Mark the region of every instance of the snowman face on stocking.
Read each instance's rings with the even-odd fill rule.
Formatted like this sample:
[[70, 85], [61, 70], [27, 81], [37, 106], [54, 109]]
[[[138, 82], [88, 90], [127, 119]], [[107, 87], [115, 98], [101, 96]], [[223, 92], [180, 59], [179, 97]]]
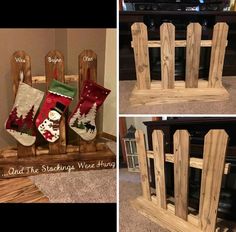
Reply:
[[49, 110], [48, 118], [53, 121], [59, 121], [61, 117], [61, 114], [55, 110], [54, 109], [50, 111]]

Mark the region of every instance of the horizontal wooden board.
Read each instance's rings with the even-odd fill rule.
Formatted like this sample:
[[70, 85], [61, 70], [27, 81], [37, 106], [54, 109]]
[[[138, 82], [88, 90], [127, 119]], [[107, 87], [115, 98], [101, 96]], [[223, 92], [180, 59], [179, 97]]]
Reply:
[[116, 167], [116, 157], [110, 149], [106, 151], [99, 151], [87, 153], [82, 153], [78, 154], [78, 152], [66, 154], [66, 155], [61, 154], [59, 155], [41, 155], [39, 156], [22, 158], [18, 159], [17, 157], [5, 158], [0, 158], [0, 178], [7, 178], [27, 176], [35, 175], [45, 173], [69, 172], [76, 171], [80, 171], [100, 169], [110, 169]]
[[202, 232], [200, 229], [188, 222], [176, 216], [171, 212], [167, 210], [162, 209], [155, 204], [151, 201], [146, 200], [142, 197], [138, 197], [135, 201], [131, 201], [131, 205], [140, 213], [151, 220], [164, 228], [166, 228], [171, 231], [174, 232]]
[[[190, 161], [189, 166], [194, 168], [201, 169], [203, 168], [203, 159], [199, 158], [191, 157], [191, 154], [190, 156]], [[167, 162], [174, 163], [174, 155], [172, 154], [166, 153], [165, 156], [165, 161]], [[231, 164], [229, 163], [225, 163], [224, 172], [224, 174], [226, 174], [230, 173]], [[147, 151], [147, 155], [149, 159], [150, 158], [154, 159], [154, 152], [152, 151]]]
[[[159, 40], [151, 40], [153, 41], [148, 41], [148, 47], [150, 48], [154, 48], [161, 47], [161, 44]], [[187, 43], [186, 40], [175, 40], [175, 47], [186, 47]], [[211, 47], [212, 45], [212, 40], [201, 40], [201, 42], [200, 46], [203, 47]], [[133, 41], [131, 41], [131, 47], [133, 47]], [[228, 41], [227, 40], [225, 46], [229, 45], [228, 44]]]
[[175, 103], [190, 102], [194, 102], [199, 101], [203, 102], [224, 101], [229, 99], [229, 94], [225, 88], [224, 87], [220, 88], [181, 88], [181, 87], [173, 89], [158, 89], [152, 88], [148, 90], [138, 90], [135, 86], [130, 97], [130, 102], [132, 106], [148, 105], [167, 104]]
[[[32, 76], [32, 83], [46, 83], [46, 77], [44, 76]], [[68, 83], [73, 82], [77, 82], [79, 78], [78, 75], [65, 75], [65, 82]]]
[[0, 180], [0, 203], [34, 203], [45, 202], [49, 202], [49, 200], [35, 185], [30, 179], [26, 178], [11, 178], [13, 179], [4, 180]]

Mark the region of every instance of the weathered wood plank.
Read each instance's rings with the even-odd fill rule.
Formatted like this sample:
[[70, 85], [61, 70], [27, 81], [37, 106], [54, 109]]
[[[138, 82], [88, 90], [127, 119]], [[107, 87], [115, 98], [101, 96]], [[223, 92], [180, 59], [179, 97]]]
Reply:
[[34, 203], [41, 202], [49, 202], [49, 200], [34, 184], [30, 179], [26, 178], [13, 178], [15, 179], [4, 180], [0, 180], [0, 203], [7, 203], [11, 202], [18, 203], [31, 203], [36, 202]]
[[143, 196], [145, 199], [150, 200], [151, 200], [150, 186], [149, 181], [149, 176], [147, 159], [146, 148], [145, 144], [144, 133], [140, 130], [136, 130], [135, 135], [137, 146], [137, 151], [139, 159], [139, 164], [141, 181]]
[[135, 67], [136, 69], [137, 85], [138, 89], [149, 89], [151, 81], [150, 76], [149, 54], [148, 45], [147, 47], [148, 39], [147, 28], [145, 24], [141, 23], [134, 23], [131, 27], [132, 37], [134, 48]]
[[79, 55], [79, 59], [78, 57], [79, 62], [78, 67], [79, 65], [79, 73], [78, 92], [78, 99], [79, 97], [83, 86], [83, 82], [88, 79], [97, 82], [97, 55], [94, 51], [90, 50], [83, 50]]
[[177, 130], [174, 135], [174, 185], [175, 207], [175, 215], [185, 220], [187, 220], [188, 210], [188, 194], [189, 162], [189, 134], [187, 130]]
[[[47, 88], [47, 90], [50, 84], [53, 79], [60, 81], [64, 83], [65, 82], [64, 69], [64, 57], [62, 53], [56, 50], [51, 50], [45, 57], [45, 72]], [[51, 154], [62, 154], [66, 152], [66, 138], [65, 119], [65, 115], [62, 115], [61, 121], [59, 127], [60, 132], [60, 136], [58, 140], [53, 143], [49, 143], [49, 149]]]
[[[161, 43], [160, 40], [149, 40], [148, 43], [148, 47], [151, 48], [156, 48], [161, 47]], [[175, 40], [175, 47], [186, 47], [187, 45], [187, 41], [185, 40]], [[201, 40], [200, 46], [203, 47], [211, 47], [212, 45], [212, 40]], [[133, 41], [131, 41], [131, 47], [133, 47]], [[227, 40], [225, 46], [227, 46], [228, 42]]]
[[190, 223], [185, 221], [182, 219], [176, 216], [171, 212], [169, 210], [165, 210], [152, 203], [153, 202], [147, 200], [142, 197], [138, 197], [138, 198], [131, 202], [131, 205], [140, 213], [160, 226], [169, 230], [172, 232], [202, 232], [198, 227]]
[[187, 30], [187, 37], [186, 56], [186, 69], [185, 78], [186, 88], [197, 88], [198, 86], [199, 65], [200, 60], [200, 56], [201, 36], [202, 26], [198, 23], [192, 23], [188, 25]]
[[[203, 169], [203, 159], [199, 158], [191, 157], [191, 154], [190, 157], [189, 166], [195, 168], [199, 169]], [[174, 155], [172, 154], [166, 153], [165, 156], [165, 161], [167, 162], [174, 163]], [[228, 174], [230, 173], [231, 163], [225, 163], [224, 170], [224, 174]], [[152, 151], [147, 151], [147, 155], [149, 159], [150, 158], [154, 159], [154, 152]]]
[[209, 87], [213, 88], [217, 88], [222, 86], [222, 76], [224, 60], [225, 54], [226, 44], [228, 32], [228, 25], [225, 23], [217, 23], [214, 27], [212, 42], [211, 56], [210, 60], [209, 77]]
[[[32, 86], [31, 65], [31, 59], [29, 55], [26, 52], [22, 51], [15, 51], [11, 58], [11, 74], [13, 81], [13, 87], [14, 99], [15, 99], [17, 92], [20, 80], [20, 73], [22, 70], [23, 74], [23, 82], [27, 84]], [[33, 156], [35, 155], [35, 145], [29, 146], [24, 146], [17, 142], [17, 146], [18, 150], [17, 155], [18, 153], [18, 157], [22, 157]]]
[[166, 209], [166, 192], [165, 173], [165, 163], [164, 144], [164, 135], [162, 131], [160, 130], [154, 130], [152, 134], [153, 146], [154, 155], [155, 173], [156, 193], [157, 199], [157, 203], [161, 208]]
[[202, 231], [207, 232], [211, 232], [215, 231], [215, 227], [217, 218], [217, 211], [223, 173], [225, 162], [225, 158], [228, 139], [227, 133], [223, 130], [210, 130], [205, 137], [204, 142], [203, 167], [201, 182], [200, 201], [199, 209], [200, 227]]
[[175, 76], [175, 46], [174, 48], [175, 40], [175, 28], [173, 24], [169, 23], [163, 23], [160, 28], [160, 32], [161, 50], [161, 73], [162, 87], [165, 89], [170, 89], [174, 88], [174, 83], [175, 79], [174, 74]]
[[48, 154], [40, 155], [32, 157], [19, 158], [15, 157], [10, 158], [0, 159], [0, 178], [7, 178], [29, 176], [45, 173], [70, 172], [75, 171], [82, 171], [100, 169], [110, 169], [116, 167], [116, 157], [113, 152], [109, 149], [100, 151], [93, 152], [79, 153], [75, 148], [74, 152], [66, 154], [62, 154], [54, 155]]
[[[46, 83], [46, 76], [32, 76], [32, 82], [36, 84], [37, 82], [37, 84], [40, 83]], [[78, 75], [65, 75], [65, 81], [66, 83], [77, 82], [78, 80]]]
[[147, 90], [139, 90], [135, 87], [132, 92], [130, 99], [131, 104], [134, 108], [134, 106], [145, 105], [151, 105], [166, 104], [186, 102], [194, 102], [198, 101], [205, 102], [225, 101], [229, 99], [229, 94], [225, 88], [189, 88], [181, 87], [177, 89], [162, 89], [158, 90], [154, 88]]

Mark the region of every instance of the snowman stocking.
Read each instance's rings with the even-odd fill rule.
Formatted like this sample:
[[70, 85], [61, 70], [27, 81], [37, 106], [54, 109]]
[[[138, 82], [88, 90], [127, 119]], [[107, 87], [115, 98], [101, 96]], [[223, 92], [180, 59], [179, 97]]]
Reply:
[[43, 98], [44, 94], [43, 92], [32, 87], [22, 82], [21, 82], [18, 89], [14, 105], [10, 114], [5, 124], [6, 129], [18, 142], [25, 146], [29, 146], [33, 145], [36, 139], [35, 133], [34, 122], [33, 122], [35, 114], [36, 113]]
[[72, 130], [73, 130], [78, 134], [85, 140], [89, 141], [95, 138], [97, 133], [95, 122], [96, 113], [99, 108], [103, 103], [110, 92], [111, 91], [101, 86], [90, 80], [86, 80], [85, 79], [84, 84], [82, 91], [80, 100], [76, 108], [72, 114], [69, 119], [69, 124]]
[[54, 80], [52, 80], [46, 98], [41, 108], [41, 110], [36, 120], [36, 125], [39, 131], [47, 141], [51, 142], [55, 142], [59, 137], [60, 132], [59, 129], [59, 124], [61, 119], [61, 115], [64, 113], [68, 106], [71, 102], [76, 92], [75, 88], [58, 81]]

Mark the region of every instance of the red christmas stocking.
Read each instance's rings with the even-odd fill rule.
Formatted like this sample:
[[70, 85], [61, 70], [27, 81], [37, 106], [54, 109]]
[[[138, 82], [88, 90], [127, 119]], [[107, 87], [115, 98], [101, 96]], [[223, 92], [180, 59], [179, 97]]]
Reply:
[[25, 146], [30, 146], [35, 143], [36, 138], [35, 134], [34, 119], [35, 113], [36, 113], [43, 98], [44, 94], [43, 92], [28, 85], [22, 82], [19, 85], [13, 108], [6, 122], [5, 127], [8, 132], [20, 143]]
[[51, 142], [55, 142], [59, 137], [60, 133], [59, 128], [59, 124], [61, 119], [61, 115], [64, 113], [68, 106], [71, 102], [76, 92], [75, 88], [61, 82], [54, 80], [52, 80], [46, 98], [42, 106], [39, 114], [36, 120], [36, 125], [39, 131], [47, 141]]
[[84, 83], [82, 91], [80, 100], [78, 104], [68, 121], [71, 128], [73, 130], [78, 134], [85, 140], [89, 141], [95, 138], [97, 133], [95, 122], [96, 113], [99, 108], [103, 103], [110, 92], [110, 90], [105, 88], [90, 80], [85, 80]]

